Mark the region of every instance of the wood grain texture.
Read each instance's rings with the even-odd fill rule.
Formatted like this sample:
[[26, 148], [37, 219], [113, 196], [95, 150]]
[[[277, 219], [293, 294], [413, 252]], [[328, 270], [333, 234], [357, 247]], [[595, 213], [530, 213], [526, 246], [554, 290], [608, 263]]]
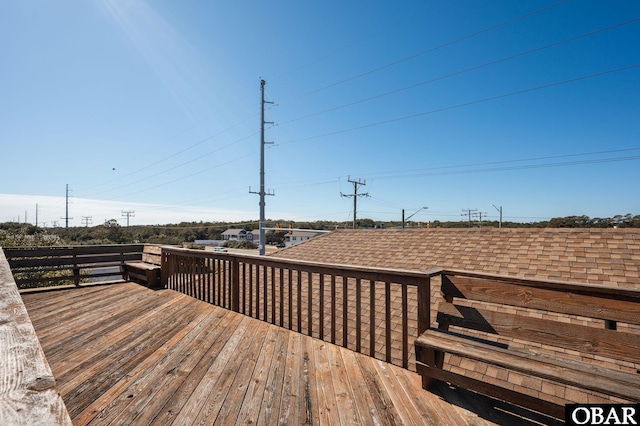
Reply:
[[57, 392], [56, 383], [23, 303], [3, 252], [0, 249], [0, 425], [70, 425], [71, 421], [61, 397]]
[[[109, 286], [76, 288], [60, 292], [23, 294], [24, 301], [38, 332], [48, 337], [43, 339], [52, 369], [74, 424], [155, 424], [159, 425], [230, 424], [314, 424], [356, 424], [369, 425], [422, 424], [433, 418], [438, 424], [444, 419], [453, 424], [497, 424], [500, 420], [486, 420], [465, 407], [449, 403], [440, 396], [421, 389], [419, 376], [415, 373], [309, 336], [296, 332], [196, 300], [172, 290], [155, 291], [133, 283]], [[59, 304], [65, 315], [64, 328], [52, 321]], [[480, 397], [475, 403], [482, 407], [477, 412], [491, 412], [490, 404]]]

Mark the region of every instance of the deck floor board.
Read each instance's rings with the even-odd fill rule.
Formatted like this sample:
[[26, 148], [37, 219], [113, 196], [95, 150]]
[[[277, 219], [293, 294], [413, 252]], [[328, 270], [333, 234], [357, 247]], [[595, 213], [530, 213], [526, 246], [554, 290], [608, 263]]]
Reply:
[[208, 424], [381, 424], [517, 424], [512, 417], [492, 408], [495, 401], [466, 392], [462, 395], [445, 386], [432, 392], [421, 389], [420, 378], [416, 373], [327, 342], [196, 300], [171, 290], [152, 290], [134, 283], [23, 294], [23, 299], [72, 420], [76, 425], [131, 424], [185, 425]]

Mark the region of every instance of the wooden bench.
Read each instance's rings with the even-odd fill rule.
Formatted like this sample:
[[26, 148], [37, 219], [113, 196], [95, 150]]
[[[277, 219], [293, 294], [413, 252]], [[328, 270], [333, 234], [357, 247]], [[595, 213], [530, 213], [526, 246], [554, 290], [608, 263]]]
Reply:
[[[443, 299], [438, 305], [436, 316], [437, 326], [428, 329], [415, 341], [417, 368], [423, 379], [423, 387], [427, 388], [433, 379], [442, 381], [559, 418], [564, 419], [564, 403], [584, 403], [596, 401], [596, 395], [613, 397], [612, 402], [640, 402], [640, 291], [613, 287], [519, 279], [455, 271], [443, 271], [441, 287]], [[457, 360], [458, 364], [446, 365], [445, 354], [449, 360]]]
[[136, 261], [128, 261], [124, 263], [123, 272], [127, 280], [136, 280], [144, 283], [151, 288], [159, 287], [160, 283], [161, 266], [161, 247], [145, 245], [142, 254], [141, 259]]

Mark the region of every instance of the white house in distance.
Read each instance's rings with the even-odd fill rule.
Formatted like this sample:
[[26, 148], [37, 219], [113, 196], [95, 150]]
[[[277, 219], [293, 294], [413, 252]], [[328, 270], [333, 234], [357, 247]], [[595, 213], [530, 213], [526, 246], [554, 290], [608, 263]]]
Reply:
[[300, 229], [290, 230], [284, 237], [285, 241], [285, 246], [289, 247], [310, 239], [318, 235], [329, 232], [329, 231], [310, 230]]
[[249, 241], [254, 242], [254, 237], [252, 231], [247, 231], [243, 229], [228, 229], [221, 234], [222, 241]]

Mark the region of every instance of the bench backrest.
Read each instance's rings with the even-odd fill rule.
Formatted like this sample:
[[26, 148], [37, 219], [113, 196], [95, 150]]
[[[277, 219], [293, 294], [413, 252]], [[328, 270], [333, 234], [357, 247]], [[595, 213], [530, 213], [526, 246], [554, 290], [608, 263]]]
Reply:
[[144, 245], [142, 256], [142, 261], [148, 263], [160, 266], [161, 264], [161, 247], [153, 245]]
[[441, 288], [444, 300], [438, 306], [437, 320], [439, 328], [447, 329], [454, 325], [457, 331], [471, 330], [531, 342], [542, 345], [577, 351], [581, 354], [592, 354], [636, 363], [640, 362], [640, 291], [613, 287], [519, 279], [448, 271], [443, 273]]

